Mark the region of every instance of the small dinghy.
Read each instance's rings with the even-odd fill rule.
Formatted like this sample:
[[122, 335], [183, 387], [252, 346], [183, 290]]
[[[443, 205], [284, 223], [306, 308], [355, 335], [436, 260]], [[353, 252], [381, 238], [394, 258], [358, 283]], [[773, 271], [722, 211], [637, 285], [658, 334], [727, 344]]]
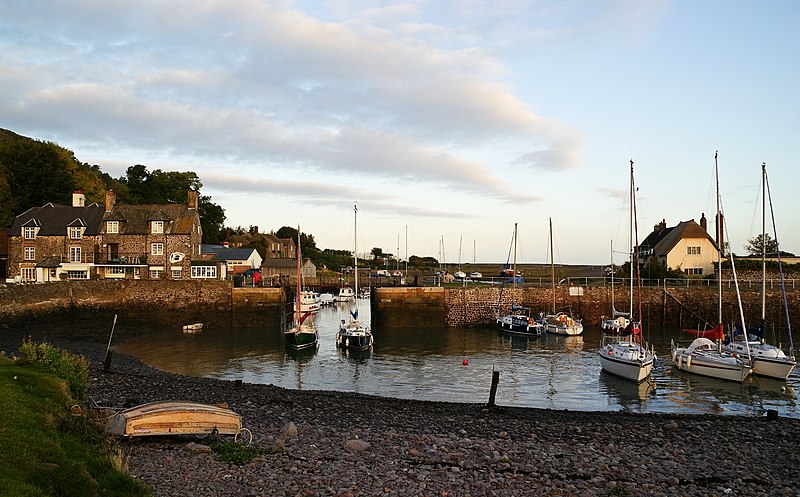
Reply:
[[195, 333], [201, 331], [203, 328], [203, 323], [193, 323], [195, 324], [191, 324], [183, 325], [182, 330], [183, 328], [183, 332], [188, 333]]
[[173, 402], [157, 402], [145, 404], [130, 408], [117, 413], [108, 419], [108, 431], [114, 434], [127, 437], [165, 435], [206, 435], [210, 434], [233, 435], [239, 438], [245, 435], [252, 437], [248, 430], [242, 428], [241, 417], [236, 413], [226, 408], [210, 405], [196, 403], [172, 401]]

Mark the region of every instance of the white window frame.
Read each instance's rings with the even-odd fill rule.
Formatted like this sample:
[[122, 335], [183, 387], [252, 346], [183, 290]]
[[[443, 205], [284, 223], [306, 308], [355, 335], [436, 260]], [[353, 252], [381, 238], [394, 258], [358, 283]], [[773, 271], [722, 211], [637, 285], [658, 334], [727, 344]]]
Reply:
[[152, 221], [151, 224], [151, 233], [154, 234], [163, 234], [164, 232], [164, 221]]
[[150, 279], [156, 280], [157, 279], [161, 279], [163, 272], [163, 270], [157, 269], [150, 269], [149, 271]]
[[701, 253], [701, 247], [699, 246], [687, 246], [687, 255], [700, 255]]
[[89, 279], [88, 275], [88, 271], [84, 270], [67, 270], [67, 276], [69, 280], [84, 280]]
[[74, 240], [78, 240], [82, 238], [82, 228], [80, 227], [68, 227], [68, 235], [70, 239]]
[[217, 266], [191, 266], [191, 278], [196, 279], [217, 279]]
[[106, 224], [106, 232], [110, 234], [118, 234], [119, 232], [119, 221], [107, 221]]
[[106, 278], [125, 278], [125, 268], [118, 266], [106, 267]]
[[36, 268], [21, 268], [20, 276], [22, 281], [36, 281]]
[[36, 227], [23, 227], [23, 238], [29, 240], [35, 239], [36, 235]]
[[[78, 263], [82, 262], [82, 248], [79, 246], [69, 246], [69, 262], [74, 263]], [[78, 279], [86, 279], [84, 278], [75, 278]], [[69, 278], [72, 279], [74, 278]]]
[[32, 261], [36, 259], [36, 251], [34, 246], [25, 246], [23, 249], [24, 256], [24, 260], [28, 261]]
[[155, 242], [151, 243], [151, 255], [156, 256], [163, 256], [164, 254], [164, 244], [160, 242]]
[[182, 279], [182, 269], [172, 269], [171, 271], [171, 275], [172, 279], [174, 279], [178, 280]]

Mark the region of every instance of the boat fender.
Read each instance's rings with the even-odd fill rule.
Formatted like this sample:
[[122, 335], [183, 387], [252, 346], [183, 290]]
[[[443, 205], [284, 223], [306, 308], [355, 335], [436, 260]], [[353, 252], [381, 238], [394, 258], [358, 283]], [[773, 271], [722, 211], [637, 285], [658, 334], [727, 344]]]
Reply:
[[348, 345], [348, 348], [350, 343], [349, 339], [350, 338], [347, 338], [345, 343], [347, 347]]
[[683, 356], [681, 355], [682, 356], [678, 356], [678, 368], [681, 369], [682, 369], [683, 363]]
[[690, 354], [687, 358], [687, 368], [691, 368], [692, 357]]

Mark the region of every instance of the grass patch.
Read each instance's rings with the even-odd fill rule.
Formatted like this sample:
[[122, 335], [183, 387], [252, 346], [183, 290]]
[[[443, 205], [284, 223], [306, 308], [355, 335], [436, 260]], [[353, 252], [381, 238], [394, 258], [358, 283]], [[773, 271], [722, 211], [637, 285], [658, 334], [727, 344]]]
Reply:
[[219, 441], [211, 444], [210, 447], [220, 461], [238, 465], [244, 465], [263, 453], [263, 451], [251, 445], [233, 442], [223, 442]]
[[87, 380], [73, 376], [82, 369], [81, 359], [76, 356], [56, 357], [52, 347], [28, 343], [28, 347], [44, 353], [41, 362], [26, 360], [16, 362], [6, 357], [0, 357], [0, 398], [2, 402], [0, 415], [0, 496], [26, 497], [31, 496], [148, 496], [152, 493], [142, 484], [116, 468], [123, 459], [113, 441], [102, 428], [84, 416], [73, 416], [68, 408], [75, 403], [73, 392], [85, 391]]

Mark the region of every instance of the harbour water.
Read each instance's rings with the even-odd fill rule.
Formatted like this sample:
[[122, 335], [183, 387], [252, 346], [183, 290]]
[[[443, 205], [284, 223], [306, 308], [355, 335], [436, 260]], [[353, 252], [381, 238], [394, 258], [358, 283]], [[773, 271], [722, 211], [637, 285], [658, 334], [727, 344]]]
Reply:
[[[354, 392], [399, 398], [474, 403], [487, 403], [493, 370], [499, 371], [500, 379], [496, 399], [498, 405], [556, 409], [560, 410], [705, 413], [759, 416], [773, 408], [782, 416], [800, 418], [796, 392], [800, 386], [800, 374], [796, 370], [786, 382], [755, 377], [742, 384], [707, 378], [672, 370], [669, 350], [671, 338], [682, 338], [679, 329], [645, 328], [646, 338], [655, 346], [659, 359], [650, 381], [637, 385], [601, 372], [597, 354], [602, 334], [598, 327], [586, 326], [583, 335], [574, 337], [548, 335], [537, 338], [522, 338], [503, 334], [494, 327], [457, 329], [427, 328], [374, 330], [375, 346], [372, 352], [347, 354], [335, 346], [335, 334], [339, 321], [347, 317], [348, 303], [320, 309], [316, 317], [320, 333], [320, 344], [316, 350], [290, 352], [285, 348], [281, 329], [208, 327], [197, 333], [183, 333], [179, 326], [120, 344], [119, 349], [157, 368], [185, 375], [243, 381], [303, 390], [325, 390]], [[369, 317], [369, 302], [362, 299], [360, 315]]]

